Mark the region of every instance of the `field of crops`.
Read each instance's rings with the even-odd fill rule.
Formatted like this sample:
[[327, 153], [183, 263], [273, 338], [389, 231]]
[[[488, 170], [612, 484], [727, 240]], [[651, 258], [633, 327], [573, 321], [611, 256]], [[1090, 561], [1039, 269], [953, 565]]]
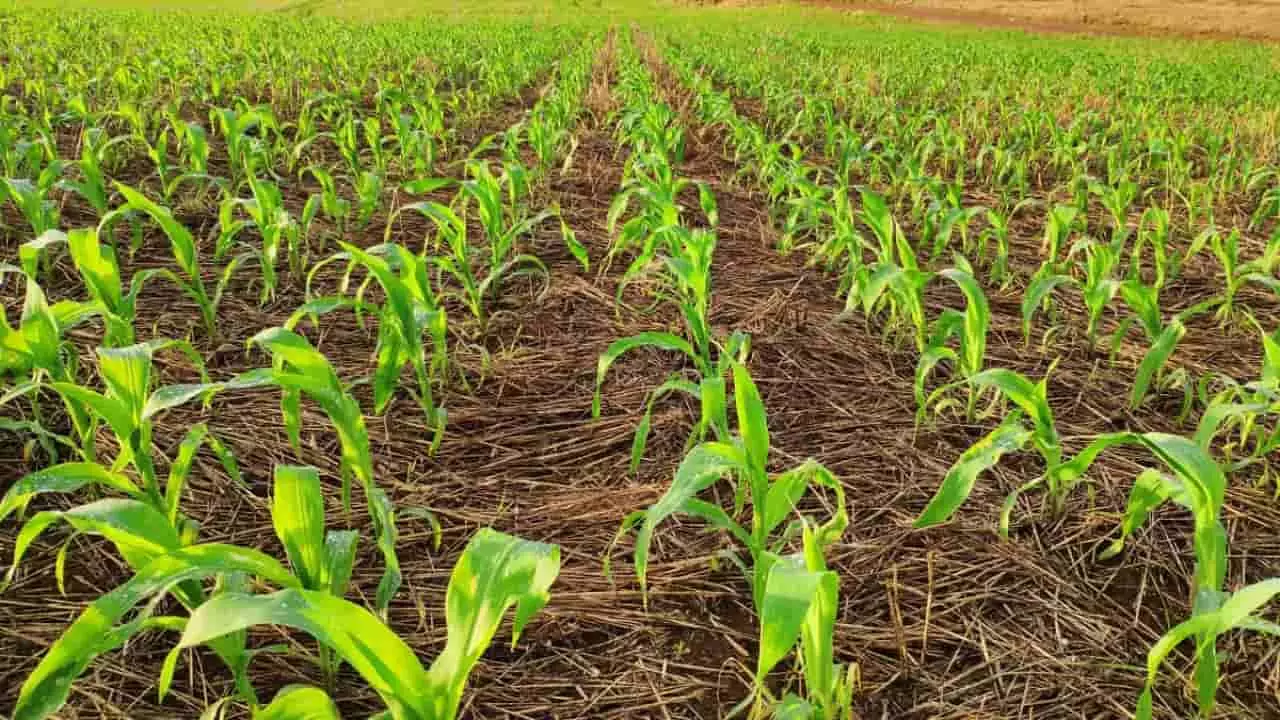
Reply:
[[376, 23], [327, 16], [324, 3], [272, 3], [279, 12], [186, 14], [115, 9], [0, 9], [0, 717], [446, 720], [450, 718], [871, 719], [1280, 717], [1280, 365], [1280, 48], [1263, 44], [1061, 37], [937, 27], [788, 6], [750, 9], [639, 7], [591, 3], [390, 12]]

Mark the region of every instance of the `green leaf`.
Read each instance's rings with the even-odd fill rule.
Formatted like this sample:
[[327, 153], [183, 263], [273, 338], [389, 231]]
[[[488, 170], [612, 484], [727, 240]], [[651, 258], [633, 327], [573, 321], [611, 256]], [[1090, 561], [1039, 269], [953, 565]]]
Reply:
[[560, 221], [562, 239], [571, 254], [580, 265], [584, 272], [589, 271], [590, 267], [590, 259], [589, 254], [586, 248], [577, 238], [575, 231], [562, 219]]
[[70, 251], [74, 262], [91, 296], [100, 302], [112, 313], [120, 313], [123, 303], [123, 293], [120, 272], [113, 252], [109, 245], [104, 249], [95, 230], [90, 229], [70, 230], [67, 235]]
[[1067, 463], [1062, 464], [1059, 472], [1063, 483], [1073, 483], [1085, 472], [1100, 453], [1111, 447], [1124, 444], [1138, 444], [1144, 447], [1165, 465], [1180, 483], [1180, 488], [1171, 488], [1170, 495], [1191, 509], [1194, 521], [1193, 543], [1196, 557], [1196, 594], [1213, 595], [1221, 589], [1226, 570], [1226, 535], [1220, 519], [1227, 479], [1213, 457], [1192, 439], [1164, 433], [1114, 433], [1098, 437]]
[[141, 497], [141, 491], [125, 476], [111, 471], [96, 463], [74, 462], [57, 465], [28, 474], [13, 484], [0, 501], [0, 521], [27, 505], [31, 499], [37, 495], [47, 493], [72, 493], [88, 485], [99, 485], [116, 490], [132, 497]]
[[835, 697], [839, 691], [838, 666], [835, 662], [834, 653], [835, 622], [838, 609], [839, 577], [837, 573], [827, 571], [818, 533], [806, 526], [804, 535], [806, 566], [810, 572], [820, 573], [821, 581], [801, 629], [801, 657], [808, 697], [820, 700], [822, 706], [835, 708], [848, 699]]
[[168, 478], [165, 489], [165, 501], [169, 525], [177, 525], [178, 511], [182, 493], [196, 454], [209, 432], [206, 423], [198, 423], [191, 428], [180, 444], [178, 454], [171, 464]]
[[146, 627], [147, 612], [122, 625], [117, 625], [125, 615], [142, 601], [182, 582], [230, 572], [245, 572], [286, 587], [295, 585], [296, 581], [288, 571], [272, 558], [256, 551], [229, 545], [209, 544], [187, 547], [156, 558], [136, 573], [132, 579], [92, 603], [49, 649], [23, 684], [12, 716], [14, 720], [40, 720], [56, 712], [66, 701], [72, 683], [98, 655], [118, 647]]
[[746, 470], [748, 466], [744, 452], [734, 445], [720, 442], [708, 442], [697, 446], [687, 454], [678, 467], [672, 484], [660, 499], [644, 512], [642, 524], [635, 541], [635, 569], [640, 586], [645, 587], [649, 551], [653, 533], [658, 525], [673, 514], [684, 512], [688, 502], [725, 475]]
[[770, 441], [765, 408], [757, 388], [745, 366], [739, 363], [734, 363], [732, 369], [734, 384], [734, 396], [737, 414], [738, 428], [746, 453], [746, 458], [753, 477], [765, 476], [767, 469]]
[[1123, 550], [1125, 542], [1130, 536], [1144, 525], [1151, 512], [1175, 495], [1182, 496], [1182, 489], [1179, 481], [1153, 469], [1146, 469], [1136, 478], [1128, 499], [1121, 526], [1121, 535], [1100, 555], [1100, 559], [1105, 560], [1113, 557]]
[[938, 274], [950, 280], [959, 287], [966, 299], [963, 328], [963, 342], [961, 348], [963, 369], [966, 375], [972, 375], [981, 371], [985, 358], [986, 340], [990, 319], [990, 311], [988, 301], [981, 287], [971, 273], [949, 267]]
[[466, 681], [479, 658], [489, 645], [506, 611], [515, 605], [512, 634], [513, 648], [526, 624], [549, 600], [549, 589], [559, 574], [560, 558], [558, 546], [524, 540], [489, 529], [482, 529], [472, 538], [452, 572], [446, 594], [447, 638], [445, 648], [432, 664], [430, 670], [431, 681], [443, 702], [434, 717], [454, 717], [460, 704]]
[[84, 504], [67, 511], [46, 511], [38, 513], [26, 522], [18, 534], [14, 544], [14, 557], [5, 579], [5, 585], [11, 582], [22, 558], [31, 545], [47, 527], [60, 520], [65, 520], [80, 533], [103, 536], [112, 543], [131, 568], [137, 570], [158, 556], [181, 547], [180, 539], [176, 531], [158, 510], [143, 502], [131, 499], [110, 498]]
[[698, 356], [689, 342], [671, 333], [652, 331], [613, 341], [598, 359], [596, 378], [596, 391], [593, 399], [592, 418], [598, 418], [601, 411], [601, 391], [604, 380], [611, 365], [624, 353], [642, 347], [653, 347], [661, 350], [681, 352], [694, 360]]
[[1136, 409], [1141, 406], [1151, 385], [1168, 361], [1177, 345], [1187, 332], [1186, 328], [1179, 319], [1174, 318], [1154, 342], [1139, 365], [1130, 397], [1130, 409]]
[[812, 704], [796, 695], [788, 692], [773, 710], [772, 720], [816, 720], [816, 711]]
[[825, 577], [830, 576], [834, 579], [834, 574], [808, 570], [801, 556], [788, 556], [775, 562], [769, 572], [759, 614], [760, 645], [757, 658], [756, 681], [758, 687], [762, 686], [766, 676], [791, 650], [800, 638], [801, 630], [812, 605], [823, 586]]
[[274, 530], [284, 547], [291, 565], [305, 589], [323, 590], [327, 564], [326, 560], [324, 503], [318, 471], [312, 467], [277, 465], [274, 472], [271, 513]]
[[169, 209], [160, 206], [129, 186], [116, 182], [116, 188], [127, 201], [126, 209], [140, 210], [152, 218], [162, 229], [170, 241], [173, 252], [179, 266], [188, 277], [198, 282], [200, 277], [194, 238], [186, 228], [174, 218]]
[[225, 634], [264, 625], [279, 625], [301, 630], [333, 650], [365, 680], [397, 717], [416, 718], [434, 717], [430, 679], [411, 649], [374, 615], [363, 608], [324, 592], [290, 588], [266, 595], [226, 593], [215, 596], [193, 611], [179, 645], [188, 648], [204, 644]]
[[946, 522], [971, 493], [980, 474], [997, 464], [1005, 453], [1018, 451], [1024, 448], [1032, 433], [1024, 427], [1018, 414], [1013, 414], [996, 429], [965, 451], [948, 472], [939, 489], [913, 525], [917, 528], [926, 528]]
[[1075, 284], [1074, 280], [1068, 276], [1055, 274], [1040, 274], [1032, 280], [1026, 291], [1021, 306], [1022, 326], [1024, 338], [1029, 341], [1032, 321], [1036, 312], [1057, 287], [1064, 284]]
[[163, 702], [171, 687], [176, 670], [177, 665], [181, 657], [183, 648], [174, 646], [166, 656], [162, 664], [157, 683], [157, 697], [158, 701]]
[[957, 361], [957, 356], [955, 351], [944, 345], [931, 345], [920, 354], [915, 371], [913, 390], [917, 406], [917, 423], [923, 422], [928, 410], [929, 398], [926, 394], [926, 384], [929, 376], [937, 365], [946, 360]]
[[972, 383], [981, 387], [994, 388], [1032, 419], [1036, 438], [1043, 449], [1059, 448], [1060, 441], [1053, 415], [1047, 399], [1047, 378], [1038, 383], [1033, 383], [1024, 376], [1014, 371], [1001, 368], [997, 368], [981, 372], [969, 379]]
[[314, 687], [298, 685], [289, 685], [280, 690], [269, 705], [253, 713], [254, 720], [342, 720], [338, 710], [330, 697], [323, 691]]
[[[136, 427], [136, 422], [127, 404], [116, 399], [99, 393], [91, 389], [70, 383], [55, 382], [48, 385], [66, 400], [86, 406], [106, 422], [119, 439], [126, 440], [131, 437]], [[128, 447], [122, 444], [121, 453], [128, 453]]]
[[337, 597], [345, 596], [353, 572], [359, 535], [357, 531], [349, 530], [347, 531], [329, 531], [325, 538], [325, 577], [328, 592]]

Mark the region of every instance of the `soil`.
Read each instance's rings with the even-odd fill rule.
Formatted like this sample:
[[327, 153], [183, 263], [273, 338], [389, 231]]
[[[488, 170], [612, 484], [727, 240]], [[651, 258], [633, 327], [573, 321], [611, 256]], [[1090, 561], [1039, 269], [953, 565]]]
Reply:
[[[1146, 648], [1189, 612], [1190, 522], [1183, 511], [1163, 509], [1117, 560], [1099, 562], [1096, 551], [1113, 535], [1141, 454], [1121, 450], [1105, 456], [1061, 516], [1048, 516], [1033, 495], [1019, 502], [1010, 539], [997, 537], [993, 521], [1007, 492], [1038, 473], [1036, 460], [1016, 457], [986, 476], [952, 524], [921, 532], [911, 526], [957, 455], [992, 426], [947, 417], [916, 427], [912, 384], [916, 355], [859, 318], [844, 318], [834, 278], [804, 264], [802, 255], [779, 256], [765, 200], [736, 175], [724, 139], [686, 114], [689, 142], [681, 173], [710, 184], [719, 202], [712, 323], [752, 333], [751, 369], [768, 409], [777, 470], [816, 457], [843, 480], [852, 524], [828, 560], [842, 578], [837, 655], [858, 668], [857, 711], [860, 718], [1128, 718], [1143, 678]], [[457, 371], [444, 399], [451, 420], [438, 456], [428, 456], [429, 432], [417, 404], [403, 395], [369, 422], [379, 483], [400, 507], [427, 507], [445, 527], [439, 548], [427, 524], [402, 519], [399, 551], [406, 583], [390, 609], [391, 625], [428, 661], [443, 644], [443, 589], [466, 540], [482, 525], [560, 545], [564, 565], [550, 601], [511, 650], [505, 628], [472, 676], [463, 715], [468, 718], [714, 720], [747, 695], [755, 656], [755, 620], [743, 576], [723, 557], [731, 542], [692, 521], [671, 520], [656, 534], [646, 600], [630, 571], [630, 540], [613, 543], [621, 518], [660, 497], [683, 453], [695, 410], [676, 400], [659, 404], [645, 458], [636, 476], [627, 471], [632, 435], [648, 392], [681, 366], [660, 353], [636, 353], [610, 370], [601, 419], [590, 418], [597, 356], [617, 337], [670, 326], [674, 318], [618, 308], [613, 298], [625, 263], [604, 266], [608, 210], [627, 159], [610, 126], [612, 55], [599, 56], [570, 169], [544, 191], [592, 254], [587, 272], [565, 250], [554, 222], [540, 226], [530, 244], [550, 269], [549, 282], [510, 282], [483, 333], [460, 322], [451, 357]], [[301, 453], [289, 448], [274, 391], [219, 396], [209, 411], [187, 406], [161, 416], [156, 443], [171, 457], [186, 428], [202, 419], [237, 453], [246, 485], [230, 485], [211, 456], [200, 454], [184, 509], [203, 524], [203, 538], [254, 546], [280, 557], [267, 508], [270, 468], [280, 462], [315, 464], [328, 479], [330, 522], [367, 531], [354, 583], [370, 599], [381, 571], [360, 498], [349, 516], [339, 510], [335, 439], [322, 414], [307, 408]], [[989, 363], [1039, 375], [1060, 355], [1049, 393], [1064, 435], [1074, 441], [1117, 428], [1176, 431], [1169, 395], [1134, 413], [1125, 404], [1133, 362], [1111, 365], [1071, 328], [1044, 349], [1021, 341], [1018, 289], [993, 294]], [[15, 583], [0, 595], [0, 708], [9, 708], [38, 657], [87, 603], [128, 576], [108, 545], [81, 537], [72, 543], [65, 596], [58, 593], [52, 570], [60, 536], [51, 532], [27, 557]], [[101, 658], [75, 686], [62, 718], [190, 718], [230, 691], [223, 668], [204, 654], [184, 659], [166, 703], [156, 703], [155, 677], [173, 638], [155, 633]], [[194, 309], [173, 287], [157, 283], [146, 291], [139, 327], [176, 337], [192, 331], [220, 377], [269, 362], [262, 354], [242, 352], [245, 338], [288, 317], [303, 299], [301, 278], [289, 277], [275, 299], [260, 306], [254, 286], [237, 280], [222, 311], [218, 340], [203, 338]], [[1229, 586], [1280, 574], [1280, 512], [1269, 489], [1233, 483], [1226, 518], [1233, 553]], [[1244, 637], [1225, 641], [1220, 717], [1273, 719], [1279, 685], [1274, 642]], [[1247, 377], [1259, 363], [1256, 337], [1204, 326], [1187, 336], [1183, 361]], [[305, 330], [346, 379], [368, 373], [374, 332], [338, 313]], [[316, 681], [296, 659], [264, 654], [252, 668], [264, 698], [287, 683]], [[365, 716], [381, 708], [376, 697], [350, 672], [340, 676], [337, 696], [345, 717]], [[1193, 714], [1181, 681], [1166, 671], [1156, 703], [1162, 718]], [[0, 436], [0, 488], [27, 470], [20, 447]], [[652, 53], [664, 97], [675, 107], [688, 108], [688, 94]], [[129, 269], [170, 263], [164, 244], [151, 237]], [[1020, 229], [1014, 255], [1026, 266], [1039, 253], [1037, 228]], [[424, 222], [398, 222], [393, 239], [415, 248], [423, 240]], [[166, 357], [160, 371], [166, 382], [191, 381], [192, 368]], [[87, 367], [99, 332], [89, 326], [73, 335]], [[931, 314], [959, 304], [959, 296], [940, 286], [930, 296]], [[50, 297], [67, 297], [79, 282], [64, 271], [50, 285]], [[9, 521], [0, 534], [0, 557], [10, 556], [17, 528]], [[381, 243], [382, 217], [357, 242]], [[1268, 328], [1280, 320], [1276, 306], [1258, 305]], [[254, 643], [280, 642], [284, 633], [260, 631]], [[12, 258], [17, 232], [6, 232], [1, 250]], [[318, 278], [318, 287], [335, 287], [337, 269]], [[21, 300], [6, 292], [4, 304], [12, 317]], [[820, 514], [829, 498], [814, 498], [806, 508]], [[1068, 299], [1064, 315], [1082, 317]], [[510, 106], [493, 123], [510, 122]], [[356, 390], [369, 408], [369, 389]]]
[[1245, 39], [1269, 41], [1280, 40], [1280, 3], [1276, 0], [1197, 0], [1190, 2], [1167, 0], [959, 0], [902, 0], [895, 2], [852, 0], [801, 0], [813, 5], [896, 16], [927, 23], [955, 24], [1046, 33], [1126, 36], [1164, 36], [1222, 40]]

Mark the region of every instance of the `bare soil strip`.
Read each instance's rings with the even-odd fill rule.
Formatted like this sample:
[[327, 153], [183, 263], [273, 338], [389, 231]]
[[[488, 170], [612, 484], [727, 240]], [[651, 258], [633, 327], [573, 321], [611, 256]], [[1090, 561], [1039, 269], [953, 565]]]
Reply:
[[1109, 0], [1051, 0], [1044, 2], [985, 0], [907, 0], [903, 2], [880, 2], [872, 0], [800, 0], [806, 4], [840, 10], [866, 11], [933, 24], [965, 25], [997, 29], [1021, 30], [1036, 33], [1128, 37], [1172, 37], [1227, 41], [1243, 39], [1270, 42], [1280, 41], [1280, 5], [1270, 0], [1246, 0], [1239, 2], [1212, 0], [1185, 3], [1166, 0], [1150, 0], [1120, 3]]

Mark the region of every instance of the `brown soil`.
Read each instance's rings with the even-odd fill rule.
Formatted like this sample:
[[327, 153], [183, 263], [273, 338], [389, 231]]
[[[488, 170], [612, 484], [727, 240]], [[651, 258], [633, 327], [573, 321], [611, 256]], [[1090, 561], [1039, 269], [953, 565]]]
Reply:
[[897, 2], [854, 0], [801, 0], [809, 4], [840, 9], [875, 12], [930, 23], [958, 24], [1046, 33], [1130, 36], [1172, 36], [1222, 40], [1247, 39], [1272, 41], [1280, 38], [1280, 3], [1275, 0], [1198, 0], [1191, 2], [1176, 2], [1172, 0], [1003, 0], [901, 0]]

